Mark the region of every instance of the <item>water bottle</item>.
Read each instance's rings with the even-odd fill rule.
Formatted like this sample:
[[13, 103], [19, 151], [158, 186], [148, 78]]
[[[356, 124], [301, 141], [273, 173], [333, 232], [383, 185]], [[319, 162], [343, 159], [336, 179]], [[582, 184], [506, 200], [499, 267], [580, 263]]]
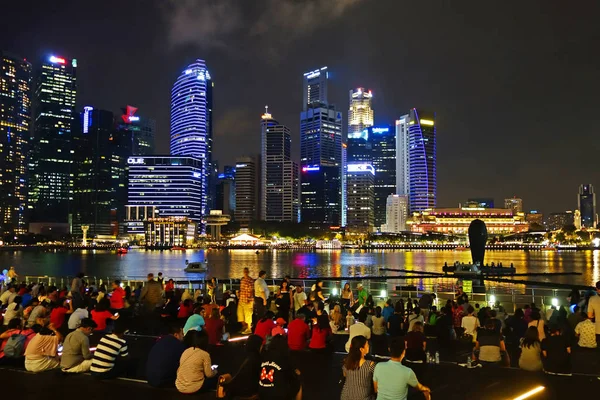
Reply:
[[467, 359], [467, 368], [472, 368], [472, 360], [470, 355]]
[[440, 358], [439, 351], [436, 351], [435, 356], [435, 364], [439, 364], [440, 362]]

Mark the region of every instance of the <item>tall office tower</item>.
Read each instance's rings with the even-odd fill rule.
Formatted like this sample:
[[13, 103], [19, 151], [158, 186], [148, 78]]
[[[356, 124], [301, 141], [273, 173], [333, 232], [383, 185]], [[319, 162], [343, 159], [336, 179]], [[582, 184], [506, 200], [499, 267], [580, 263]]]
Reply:
[[402, 195], [409, 195], [410, 189], [410, 169], [409, 146], [409, 122], [410, 118], [409, 113], [400, 117], [396, 122], [396, 180], [397, 194]]
[[372, 164], [375, 170], [375, 179], [374, 192], [375, 196], [374, 203], [375, 227], [379, 228], [386, 223], [386, 211], [388, 196], [396, 193], [396, 136], [394, 128], [391, 126], [368, 127], [368, 134], [371, 151]]
[[408, 215], [408, 195], [400, 195], [394, 194], [388, 196], [386, 204], [386, 223], [381, 226], [381, 232], [390, 233], [398, 233], [407, 230], [406, 226]]
[[307, 111], [310, 104], [317, 103], [327, 103], [327, 85], [328, 75], [327, 66], [308, 72], [304, 74], [303, 89], [303, 111]]
[[348, 138], [360, 136], [366, 128], [373, 126], [374, 120], [374, 113], [372, 107], [372, 99], [373, 95], [371, 91], [367, 91], [363, 88], [358, 88], [354, 90], [350, 90], [349, 95], [348, 128]]
[[130, 154], [130, 145], [128, 132], [115, 129], [114, 115], [111, 111], [100, 110], [86, 106], [80, 116], [80, 128], [73, 135], [74, 162], [73, 166], [74, 178], [73, 223], [72, 233], [76, 235], [82, 235], [81, 225], [89, 226], [88, 237], [94, 238], [100, 236], [116, 238], [119, 234], [120, 223], [125, 219], [125, 207], [127, 203], [127, 159]]
[[216, 203], [215, 210], [222, 210], [223, 214], [233, 216], [236, 208], [236, 190], [235, 177], [236, 171], [235, 166], [225, 166], [223, 173], [218, 174], [218, 178], [216, 190]]
[[73, 157], [72, 141], [76, 99], [76, 80], [77, 60], [51, 56], [41, 62], [41, 67], [36, 77], [33, 112], [34, 112], [33, 150], [28, 162], [30, 182], [29, 189], [29, 203], [28, 208], [31, 212], [30, 221], [38, 222], [71, 223], [71, 203], [73, 199], [73, 173], [72, 169]]
[[300, 127], [301, 133], [301, 165], [302, 169], [301, 184], [301, 221], [315, 228], [320, 228], [324, 226], [339, 226], [341, 222], [342, 186], [342, 113], [336, 110], [335, 106], [322, 103], [312, 103], [301, 115]]
[[26, 172], [31, 121], [31, 95], [32, 65], [21, 57], [0, 51], [0, 184], [2, 188], [0, 195], [0, 234], [13, 235], [27, 233], [25, 218], [27, 191], [27, 176]]
[[199, 198], [201, 213], [207, 216], [209, 208], [213, 206], [214, 194], [213, 188], [215, 184], [212, 160], [212, 93], [214, 84], [204, 61], [198, 59], [184, 70], [177, 79], [171, 91], [171, 138], [170, 145], [171, 155], [192, 157], [200, 160], [201, 164], [202, 187], [201, 194]]
[[419, 212], [436, 206], [436, 189], [437, 185], [436, 164], [436, 141], [435, 114], [414, 108], [410, 110], [409, 121], [409, 212]]
[[516, 197], [516, 196], [514, 197], [505, 199], [504, 204], [504, 208], [512, 210], [514, 215], [518, 213], [523, 212], [523, 204], [522, 199]]
[[578, 209], [581, 215], [581, 228], [595, 228], [597, 223], [596, 206], [596, 198], [593, 186], [590, 184], [583, 184], [579, 186], [579, 191], [577, 199], [578, 201]]
[[138, 108], [128, 105], [122, 109], [123, 113], [117, 120], [117, 130], [122, 132], [128, 137], [130, 152], [128, 155], [135, 156], [154, 155], [155, 151], [155, 142], [156, 124], [155, 120], [139, 116], [137, 113]]
[[260, 157], [241, 157], [236, 159], [236, 188], [235, 199], [236, 205], [235, 214], [235, 220], [239, 223], [241, 228], [248, 228], [251, 222], [259, 219], [260, 209], [260, 170], [261, 168]]
[[374, 186], [375, 170], [371, 164], [349, 162], [347, 166], [347, 232], [354, 234], [368, 234], [374, 231]]
[[268, 106], [261, 118], [261, 188], [262, 192], [261, 199], [261, 220], [277, 222], [298, 222], [299, 212], [298, 183], [298, 165], [291, 160], [291, 136], [290, 129], [276, 121], [268, 111]]
[[545, 221], [546, 228], [553, 231], [561, 229], [566, 226], [575, 225], [575, 216], [573, 211], [566, 211], [564, 212], [560, 212], [550, 213]]
[[341, 173], [342, 177], [341, 178], [342, 182], [341, 185], [342, 189], [341, 202], [341, 226], [345, 227], [347, 223], [347, 195], [346, 197], [347, 189], [347, 149], [348, 147], [346, 143], [342, 143], [342, 164]]

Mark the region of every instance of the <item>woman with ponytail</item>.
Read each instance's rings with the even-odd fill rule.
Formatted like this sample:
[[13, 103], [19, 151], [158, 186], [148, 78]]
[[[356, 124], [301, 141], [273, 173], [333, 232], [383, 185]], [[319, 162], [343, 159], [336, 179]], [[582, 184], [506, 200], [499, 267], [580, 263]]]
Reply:
[[376, 397], [373, 386], [373, 374], [375, 366], [374, 362], [365, 359], [365, 355], [369, 353], [369, 343], [365, 336], [360, 335], [354, 337], [351, 342], [350, 349], [348, 355], [344, 361], [343, 372], [345, 379], [341, 394], [341, 400], [375, 400]]

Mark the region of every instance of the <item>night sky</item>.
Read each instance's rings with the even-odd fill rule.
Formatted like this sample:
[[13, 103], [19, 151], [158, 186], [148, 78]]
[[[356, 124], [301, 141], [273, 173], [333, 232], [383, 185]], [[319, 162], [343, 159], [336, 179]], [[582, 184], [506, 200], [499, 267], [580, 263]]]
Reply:
[[58, 2], [40, 1], [3, 1], [0, 7], [0, 49], [20, 54], [33, 62], [51, 53], [78, 60], [78, 109], [86, 105], [117, 111], [126, 104], [139, 107], [138, 115], [157, 119], [157, 153], [168, 153], [170, 88], [183, 68], [197, 57], [205, 59], [214, 82], [214, 150], [221, 167], [234, 161], [236, 156], [259, 152], [260, 116], [266, 103], [276, 119], [292, 128], [295, 154], [299, 155], [299, 114], [302, 104], [302, 73], [327, 64], [330, 72], [329, 100], [342, 110], [346, 127], [349, 89], [360, 86], [374, 90], [375, 124], [389, 124], [413, 106], [437, 112], [438, 152], [438, 206], [453, 206], [469, 197], [493, 197], [502, 207], [504, 197], [516, 195], [524, 199], [524, 208], [550, 212], [576, 208], [576, 195], [579, 183], [590, 182], [600, 191], [598, 175], [600, 66], [600, 3], [593, 1], [470, 1], [346, 0], [107, 0], [99, 1], [63, 0]]

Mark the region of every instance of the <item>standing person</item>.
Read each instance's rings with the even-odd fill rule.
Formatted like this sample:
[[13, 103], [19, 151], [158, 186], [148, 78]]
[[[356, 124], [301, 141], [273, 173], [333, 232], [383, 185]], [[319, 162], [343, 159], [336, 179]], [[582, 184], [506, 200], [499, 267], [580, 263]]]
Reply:
[[347, 282], [342, 290], [341, 295], [341, 303], [345, 310], [347, 310], [351, 308], [354, 303], [353, 293], [349, 283]]
[[244, 267], [243, 274], [240, 284], [240, 289], [238, 306], [237, 310], [238, 322], [245, 324], [245, 328], [241, 334], [247, 335], [252, 333], [251, 329], [252, 323], [253, 306], [254, 298], [254, 280], [249, 275], [249, 269]]
[[402, 335], [404, 328], [404, 312], [403, 305], [402, 301], [398, 301], [395, 306], [394, 314], [388, 318], [387, 327], [388, 334], [392, 337], [398, 337]]
[[289, 288], [289, 284], [285, 279], [281, 284], [278, 290], [277, 297], [278, 314], [276, 315], [280, 318], [282, 318], [287, 322], [289, 320], [291, 304], [292, 302], [292, 294]]
[[302, 388], [300, 380], [300, 371], [294, 368], [291, 360], [290, 353], [287, 343], [287, 339], [283, 336], [279, 335], [273, 338], [269, 346], [262, 359], [259, 381], [259, 398], [262, 400], [289, 400], [293, 399], [298, 400], [302, 400]]
[[365, 357], [369, 352], [369, 344], [366, 337], [360, 335], [353, 338], [350, 346], [350, 350], [347, 357], [345, 358], [342, 370], [345, 380], [341, 394], [341, 400], [375, 400], [376, 396], [373, 387], [373, 376], [375, 368], [375, 362], [366, 360]]
[[[147, 313], [154, 312], [156, 308], [162, 306], [162, 283], [155, 281], [153, 273], [149, 273], [147, 276], [147, 281], [141, 292], [139, 300], [143, 305], [144, 309]], [[161, 275], [159, 272], [159, 276]]]
[[70, 373], [80, 373], [87, 372], [91, 369], [93, 355], [90, 351], [89, 341], [89, 337], [96, 327], [96, 323], [91, 319], [87, 318], [82, 320], [79, 328], [68, 335], [66, 337], [63, 344], [63, 352], [61, 358], [61, 368], [63, 372]]
[[303, 289], [303, 287], [299, 285], [300, 286], [296, 286], [295, 291], [293, 295], [293, 302], [295, 315], [297, 315], [299, 309], [305, 305], [307, 298], [306, 294]]
[[536, 327], [529, 327], [526, 331], [521, 346], [521, 354], [519, 360], [519, 367], [524, 370], [531, 371], [541, 371], [543, 368], [541, 356], [541, 344], [539, 340], [539, 334]]
[[528, 323], [528, 327], [534, 326], [538, 329], [540, 341], [544, 340], [546, 336], [545, 333], [545, 323], [542, 318], [540, 313], [538, 309], [531, 311], [531, 317], [532, 321]]
[[180, 359], [175, 382], [175, 386], [180, 393], [190, 394], [198, 392], [205, 392], [217, 388], [217, 367], [213, 368], [210, 355], [207, 351], [208, 349], [208, 335], [202, 331], [192, 331], [191, 346], [183, 352]]
[[461, 326], [464, 330], [464, 334], [473, 337], [473, 343], [476, 339], [476, 334], [479, 327], [479, 322], [478, 318], [473, 315], [475, 310], [474, 310], [473, 306], [469, 305], [467, 310], [468, 314], [462, 318]]
[[364, 307], [359, 313], [358, 322], [354, 324], [349, 327], [349, 338], [345, 346], [346, 351], [349, 352], [352, 340], [355, 336], [363, 336], [370, 340], [371, 336], [371, 332], [370, 328], [365, 325], [365, 322], [367, 318], [367, 311]]
[[590, 320], [595, 319], [595, 325], [596, 341], [600, 343], [600, 280], [596, 284], [596, 291], [597, 291], [596, 295], [589, 298], [588, 307], [587, 312], [588, 310], [588, 317]]
[[216, 299], [218, 287], [217, 277], [213, 277], [207, 285], [208, 293], [208, 295], [212, 304], [216, 304]]
[[384, 316], [382, 314], [382, 310], [380, 306], [375, 307], [375, 315], [371, 317], [372, 325], [372, 335], [373, 353], [375, 354], [384, 355], [386, 352], [387, 343], [387, 339], [385, 335], [386, 331], [385, 327], [386, 325]]
[[412, 331], [413, 325], [417, 322], [425, 323], [424, 322], [424, 320], [419, 308], [415, 307], [414, 309], [413, 307], [413, 311], [408, 317], [408, 332]]
[[9, 282], [14, 283], [17, 281], [19, 275], [17, 274], [15, 269], [14, 266], [10, 266], [7, 276], [9, 280]]
[[157, 282], [160, 284], [161, 288], [164, 288], [164, 282], [163, 273], [161, 272], [158, 273]]
[[169, 326], [169, 335], [165, 336], [156, 342], [150, 351], [146, 365], [146, 376], [149, 384], [154, 387], [174, 387], [181, 356], [185, 350], [185, 345], [182, 343], [183, 339], [183, 332], [180, 323], [171, 323]]
[[124, 338], [126, 327], [123, 321], [118, 321], [115, 325], [114, 332], [105, 336], [101, 339], [93, 356], [91, 368], [91, 375], [101, 379], [108, 379], [117, 377], [127, 369], [127, 360], [129, 355], [127, 342]]
[[40, 330], [30, 341], [25, 351], [25, 370], [32, 372], [42, 372], [57, 368], [61, 365], [58, 356], [58, 344], [62, 341], [63, 337], [52, 324], [49, 324]]
[[377, 400], [406, 400], [408, 393], [408, 386], [411, 386], [422, 392], [426, 400], [431, 399], [429, 388], [419, 383], [415, 374], [411, 369], [402, 365], [402, 361], [405, 355], [404, 340], [401, 338], [393, 338], [390, 345], [391, 360], [390, 361], [378, 363], [375, 368], [373, 376], [374, 389], [377, 394]]
[[317, 279], [316, 283], [312, 286], [309, 300], [313, 302], [321, 302], [325, 301], [325, 298], [322, 292], [323, 281], [321, 279]]
[[254, 311], [257, 317], [260, 318], [265, 314], [267, 303], [270, 293], [268, 286], [264, 278], [266, 277], [266, 271], [262, 270], [259, 272], [259, 276], [254, 283]]
[[357, 287], [358, 291], [357, 292], [357, 300], [359, 305], [361, 306], [365, 306], [368, 297], [368, 293], [366, 289], [364, 288], [362, 283], [359, 283]]
[[584, 348], [588, 348], [593, 349], [597, 348], [596, 332], [594, 323], [590, 320], [586, 314], [582, 314], [583, 321], [578, 323], [575, 328], [574, 332], [578, 339], [578, 343], [579, 347]]
[[393, 304], [392, 299], [388, 299], [385, 306], [382, 311], [382, 315], [386, 324], [391, 316], [394, 314], [394, 308]]
[[125, 290], [121, 286], [121, 281], [116, 280], [112, 282], [112, 292], [110, 298], [110, 306], [112, 313], [117, 313], [115, 312], [121, 313], [121, 311], [124, 307], [125, 298], [126, 298]]
[[544, 339], [541, 344], [542, 352], [544, 359], [544, 371], [551, 374], [570, 375], [571, 371], [571, 365], [570, 360], [571, 348], [566, 338], [562, 335], [558, 326], [552, 325], [550, 328], [550, 336]]

